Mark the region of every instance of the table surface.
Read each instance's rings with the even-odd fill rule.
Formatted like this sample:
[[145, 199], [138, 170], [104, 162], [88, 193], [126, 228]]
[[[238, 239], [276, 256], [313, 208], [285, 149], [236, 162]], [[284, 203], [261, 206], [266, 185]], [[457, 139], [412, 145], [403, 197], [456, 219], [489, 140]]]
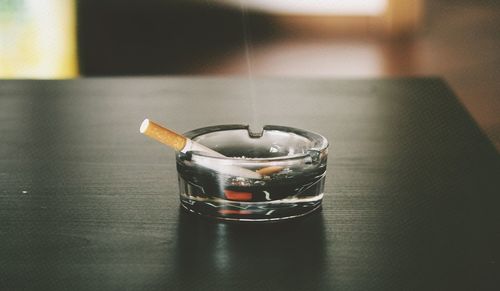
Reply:
[[[246, 79], [208, 78], [104, 78], [58, 81], [0, 81], [0, 290], [384, 290], [499, 290], [500, 200], [500, 165], [498, 153], [442, 81], [434, 78], [357, 80], [261, 79], [251, 85]], [[206, 125], [253, 122], [293, 126], [322, 133], [331, 141], [323, 210], [302, 218], [283, 223], [255, 224], [222, 223], [185, 213], [179, 206], [174, 154], [171, 150], [139, 134], [138, 127], [146, 116], [181, 132]]]

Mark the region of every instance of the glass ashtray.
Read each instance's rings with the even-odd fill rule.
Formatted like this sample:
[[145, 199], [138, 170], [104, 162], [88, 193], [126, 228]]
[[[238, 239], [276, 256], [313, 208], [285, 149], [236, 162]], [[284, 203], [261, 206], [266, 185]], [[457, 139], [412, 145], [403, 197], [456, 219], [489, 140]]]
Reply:
[[226, 157], [217, 157], [205, 152], [190, 151], [185, 153], [178, 152], [176, 156], [181, 205], [187, 210], [202, 215], [225, 220], [248, 221], [269, 221], [293, 218], [305, 215], [319, 208], [323, 197], [327, 162], [328, 144], [326, 138], [316, 133], [289, 127], [268, 125], [258, 134], [252, 133], [247, 125], [222, 125], [202, 128], [185, 133], [186, 137], [218, 152]]

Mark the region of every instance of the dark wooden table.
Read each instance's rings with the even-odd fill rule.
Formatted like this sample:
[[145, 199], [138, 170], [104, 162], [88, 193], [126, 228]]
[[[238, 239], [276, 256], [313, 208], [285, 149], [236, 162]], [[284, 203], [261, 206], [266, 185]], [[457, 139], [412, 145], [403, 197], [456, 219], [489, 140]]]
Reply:
[[[500, 165], [498, 153], [464, 110], [448, 87], [438, 79], [359, 80], [255, 80], [255, 100], [251, 100], [247, 81], [231, 79], [152, 78], [105, 78], [65, 81], [0, 81], [0, 290], [408, 290], [499, 290], [500, 200]], [[174, 155], [171, 150], [139, 134], [138, 127], [145, 116], [181, 131], [214, 124], [248, 123], [255, 119], [265, 124], [288, 125], [323, 133], [331, 142], [326, 190], [322, 210], [306, 217], [284, 223], [248, 225], [221, 223], [185, 214], [179, 207]]]

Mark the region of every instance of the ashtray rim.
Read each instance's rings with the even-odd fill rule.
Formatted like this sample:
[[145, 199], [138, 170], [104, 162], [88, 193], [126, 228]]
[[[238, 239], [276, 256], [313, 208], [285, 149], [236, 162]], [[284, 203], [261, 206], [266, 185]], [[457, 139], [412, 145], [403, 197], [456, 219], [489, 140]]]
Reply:
[[[190, 152], [190, 154], [202, 157], [208, 159], [212, 159], [215, 161], [234, 161], [240, 163], [254, 163], [272, 162], [283, 161], [298, 160], [323, 154], [329, 149], [329, 143], [326, 137], [318, 133], [297, 128], [285, 126], [271, 125], [266, 125], [262, 127], [264, 131], [269, 130], [274, 130], [293, 133], [309, 139], [311, 137], [319, 141], [317, 146], [310, 148], [307, 152], [303, 153], [286, 156], [261, 158], [250, 158], [228, 157], [221, 157], [210, 155], [210, 153], [195, 151]], [[244, 130], [249, 130], [250, 126], [242, 124], [228, 124], [224, 125], [216, 125], [199, 128], [183, 133], [187, 138], [194, 139], [201, 135], [218, 131], [237, 130], [246, 129]]]

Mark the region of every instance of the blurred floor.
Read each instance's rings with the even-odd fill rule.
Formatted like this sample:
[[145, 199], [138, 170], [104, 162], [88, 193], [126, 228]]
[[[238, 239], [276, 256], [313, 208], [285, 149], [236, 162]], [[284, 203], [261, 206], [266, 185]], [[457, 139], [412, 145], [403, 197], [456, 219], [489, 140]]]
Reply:
[[[410, 39], [400, 40], [385, 40], [373, 37], [351, 37], [314, 34], [307, 35], [287, 32], [277, 33], [273, 39], [252, 44], [250, 56], [252, 71], [256, 77], [271, 76], [338, 78], [392, 77], [403, 76], [436, 75], [446, 79], [479, 125], [500, 150], [500, 83], [498, 79], [500, 72], [500, 6], [493, 1], [427, 1], [426, 14], [422, 30]], [[248, 70], [243, 48], [231, 50], [223, 57], [204, 62], [203, 66], [190, 68], [189, 74], [244, 75]]]

